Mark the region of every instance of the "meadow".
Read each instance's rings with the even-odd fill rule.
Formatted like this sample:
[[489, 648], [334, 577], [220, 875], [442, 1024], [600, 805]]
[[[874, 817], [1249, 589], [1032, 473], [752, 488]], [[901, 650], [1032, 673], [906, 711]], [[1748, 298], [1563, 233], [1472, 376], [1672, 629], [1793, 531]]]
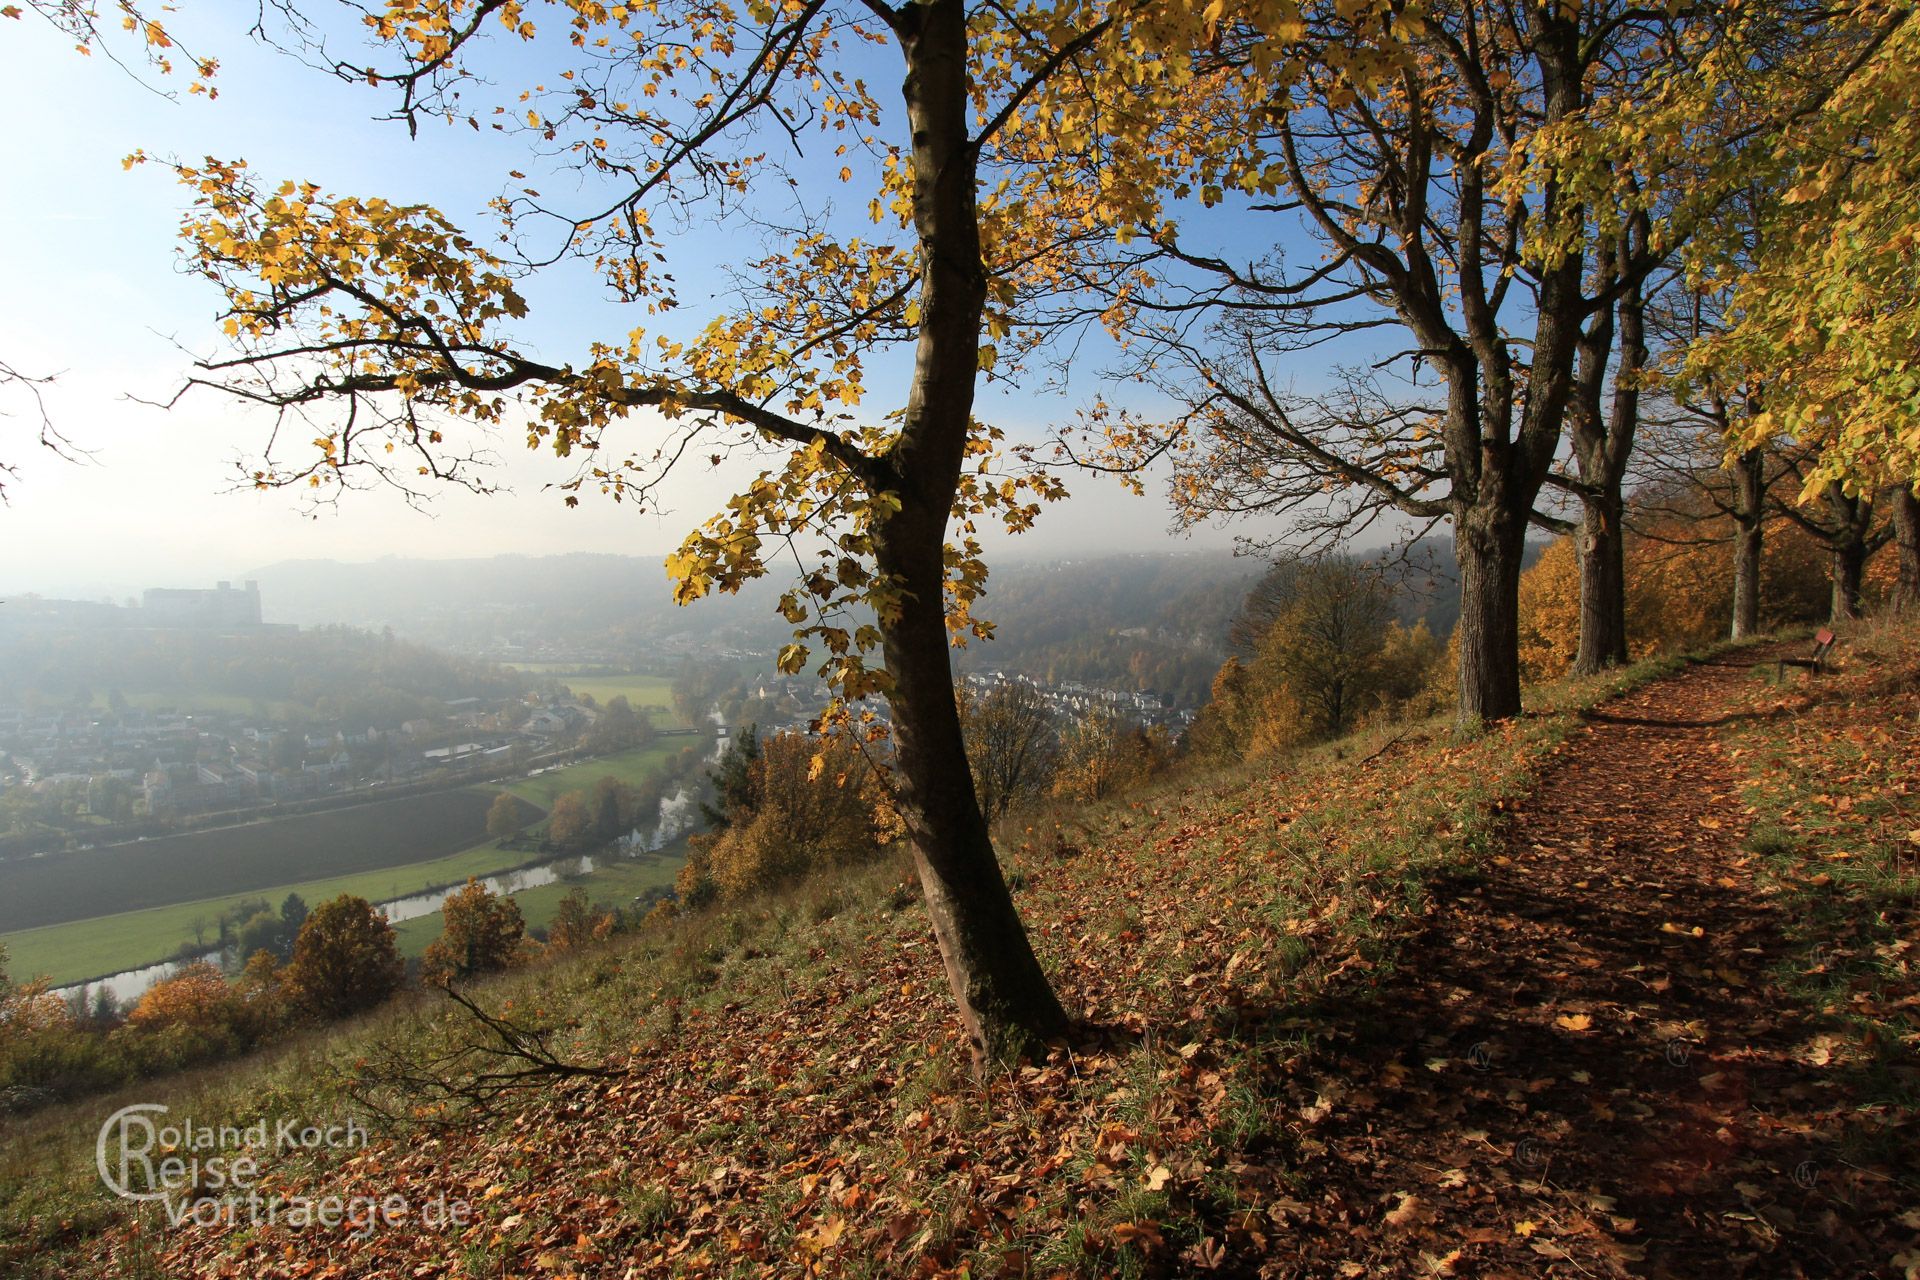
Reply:
[[0, 945], [7, 947], [14, 976], [44, 976], [61, 986], [155, 963], [202, 936], [211, 943], [219, 915], [248, 900], [265, 900], [276, 910], [288, 893], [296, 893], [311, 906], [346, 893], [378, 902], [460, 883], [470, 876], [484, 877], [528, 862], [528, 852], [502, 849], [490, 840], [450, 856], [354, 874], [294, 882], [256, 892], [238, 893], [0, 935]]
[[295, 882], [366, 872], [453, 855], [486, 838], [485, 819], [494, 793], [478, 787], [423, 794], [277, 820], [208, 830], [126, 844], [0, 861], [0, 931], [25, 929], [204, 899], [211, 888], [230, 893], [262, 892]]
[[569, 674], [571, 669], [555, 664], [516, 664], [519, 669], [550, 677], [565, 685], [577, 697], [591, 696], [601, 706], [616, 696], [624, 696], [633, 708], [651, 707], [656, 709], [655, 723], [664, 728], [681, 722], [673, 712], [672, 679], [664, 677], [633, 674], [613, 675]]
[[505, 787], [513, 795], [544, 808], [551, 808], [554, 799], [565, 792], [590, 788], [602, 778], [610, 776], [627, 785], [639, 785], [664, 765], [666, 761], [697, 740], [684, 736], [665, 738], [651, 745], [554, 769], [534, 777], [518, 779]]
[[[180, 841], [219, 836], [277, 851], [278, 877], [257, 886], [237, 887], [218, 877], [187, 881], [203, 893], [211, 886], [234, 891], [135, 908], [123, 908], [0, 933], [15, 976], [46, 976], [59, 986], [151, 964], [171, 956], [182, 944], [213, 936], [220, 914], [249, 899], [265, 899], [276, 908], [288, 893], [298, 893], [310, 906], [345, 893], [378, 902], [415, 894], [526, 864], [534, 854], [502, 848], [484, 835], [484, 815], [498, 789], [474, 788], [438, 795], [466, 797], [455, 804], [458, 835], [415, 829], [431, 845], [425, 856], [401, 843], [386, 842], [384, 860], [340, 867], [286, 854], [282, 835], [291, 824], [407, 804], [406, 799], [332, 813], [172, 838]], [[607, 775], [629, 784], [642, 783], [687, 742], [671, 737], [660, 744], [586, 761], [505, 787], [528, 805], [523, 815], [537, 832], [535, 807], [549, 808], [557, 794], [590, 786]], [[656, 883], [671, 883], [678, 859], [669, 864], [650, 862], [601, 870], [582, 881], [598, 901], [622, 902]], [[526, 891], [522, 898], [529, 924], [545, 924], [571, 884]], [[410, 954], [418, 954], [439, 930], [438, 914], [399, 927]], [[168, 840], [82, 853], [144, 858]], [[4, 874], [14, 864], [0, 864], [0, 892], [11, 883]], [[57, 862], [50, 858], [23, 861], [25, 867]], [[10, 910], [15, 904], [10, 895], [0, 899]], [[102, 884], [113, 873], [100, 870]]]

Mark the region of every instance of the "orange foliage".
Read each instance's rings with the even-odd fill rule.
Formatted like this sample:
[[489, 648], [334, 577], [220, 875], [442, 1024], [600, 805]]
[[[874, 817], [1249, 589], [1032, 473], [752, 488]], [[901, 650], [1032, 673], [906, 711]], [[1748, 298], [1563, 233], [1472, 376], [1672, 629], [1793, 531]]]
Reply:
[[[1731, 522], [1723, 517], [1673, 518], [1640, 522], [1626, 540], [1625, 561], [1629, 653], [1634, 658], [1709, 644], [1728, 634], [1732, 605], [1732, 549], [1729, 541]], [[1570, 669], [1577, 652], [1580, 622], [1579, 570], [1574, 538], [1568, 535], [1553, 541], [1522, 577], [1519, 590], [1520, 653], [1523, 679], [1533, 682], [1559, 677]], [[1825, 607], [1824, 554], [1812, 539], [1787, 521], [1768, 525], [1762, 545], [1762, 627], [1769, 627], [1823, 617]]]
[[380, 1004], [398, 988], [405, 973], [390, 923], [364, 898], [344, 894], [315, 908], [303, 925], [285, 975], [290, 995], [302, 1011], [321, 1018], [339, 1018]]
[[231, 1024], [235, 1019], [238, 1003], [236, 994], [219, 969], [209, 962], [201, 961], [186, 966], [173, 976], [152, 986], [128, 1015], [133, 1025], [147, 1029], [182, 1026], [204, 1031]]
[[497, 895], [471, 876], [463, 888], [447, 896], [442, 905], [443, 933], [429, 945], [422, 959], [422, 978], [429, 983], [442, 986], [455, 979], [506, 968], [520, 958], [526, 925], [514, 899]]

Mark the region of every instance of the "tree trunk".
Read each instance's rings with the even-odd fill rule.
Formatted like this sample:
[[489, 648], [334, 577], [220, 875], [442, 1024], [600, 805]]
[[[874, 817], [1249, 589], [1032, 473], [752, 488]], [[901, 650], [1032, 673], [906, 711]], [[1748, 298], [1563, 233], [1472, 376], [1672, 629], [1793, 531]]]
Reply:
[[1524, 548], [1524, 522], [1500, 511], [1470, 510], [1457, 515], [1455, 545], [1462, 595], [1458, 636], [1459, 715], [1464, 723], [1489, 723], [1518, 715], [1521, 709], [1518, 648], [1518, 587]]
[[960, 1018], [978, 1065], [1032, 1053], [1067, 1030], [1065, 1014], [1035, 956], [999, 866], [972, 781], [954, 689], [945, 616], [945, 534], [968, 441], [986, 289], [976, 203], [976, 165], [970, 140], [966, 17], [962, 0], [928, 0], [895, 15], [907, 72], [902, 90], [912, 131], [914, 224], [922, 247], [921, 329], [899, 437], [885, 457], [880, 485], [900, 498], [899, 508], [874, 529], [876, 568], [899, 593], [897, 608], [879, 610], [896, 749], [897, 797]]
[[[1628, 661], [1624, 551], [1624, 481], [1639, 423], [1639, 376], [1646, 362], [1644, 306], [1635, 251], [1644, 241], [1644, 225], [1638, 219], [1623, 232], [1607, 265], [1607, 281], [1628, 277], [1631, 281], [1613, 308], [1605, 309], [1581, 336], [1577, 353], [1577, 373], [1569, 416], [1574, 454], [1583, 488], [1581, 521], [1576, 540], [1580, 582], [1580, 628], [1574, 671], [1590, 675]], [[1618, 316], [1618, 359], [1607, 416], [1602, 418], [1601, 401], [1615, 330], [1610, 318]]]
[[1899, 485], [1894, 488], [1892, 498], [1892, 522], [1899, 556], [1896, 581], [1891, 603], [1893, 612], [1906, 613], [1920, 610], [1920, 498], [1907, 486]]
[[1861, 590], [1865, 564], [1871, 549], [1867, 541], [1872, 519], [1872, 499], [1868, 494], [1848, 495], [1840, 482], [1829, 483], [1825, 496], [1831, 522], [1828, 538], [1830, 593], [1829, 622], [1853, 620], [1859, 617]]
[[889, 697], [894, 719], [899, 804], [950, 985], [976, 1062], [1008, 1061], [1034, 1053], [1067, 1030], [1067, 1019], [1034, 953], [1000, 869], [968, 765], [953, 686], [942, 592], [941, 537], [905, 540], [891, 521], [880, 558], [881, 572], [896, 575], [909, 594], [896, 621], [885, 629], [884, 653], [893, 684]]
[[1761, 559], [1764, 523], [1764, 452], [1758, 448], [1742, 453], [1733, 470], [1735, 536], [1734, 541], [1734, 588], [1730, 637], [1735, 640], [1746, 639], [1758, 633], [1761, 595]]
[[1853, 620], [1859, 618], [1862, 581], [1867, 554], [1865, 545], [1857, 541], [1847, 541], [1830, 549], [1830, 599], [1829, 622]]
[[1580, 631], [1574, 671], [1590, 675], [1627, 662], [1624, 551], [1624, 502], [1618, 492], [1617, 476], [1608, 495], [1584, 498], [1581, 524], [1577, 537], [1580, 580]]

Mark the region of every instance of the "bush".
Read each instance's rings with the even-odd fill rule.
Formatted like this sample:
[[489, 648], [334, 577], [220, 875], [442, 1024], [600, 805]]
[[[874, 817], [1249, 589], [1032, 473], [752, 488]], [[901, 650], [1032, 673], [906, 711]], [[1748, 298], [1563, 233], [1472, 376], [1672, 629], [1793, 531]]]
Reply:
[[874, 771], [857, 743], [843, 737], [816, 740], [797, 733], [779, 733], [765, 740], [746, 767], [749, 778], [737, 793], [752, 796], [755, 808], [734, 807], [723, 831], [692, 840], [689, 858], [676, 881], [681, 903], [692, 908], [719, 897], [740, 898], [800, 878], [813, 869], [848, 864], [871, 856], [899, 833], [899, 822]]
[[612, 932], [616, 922], [613, 913], [592, 905], [584, 888], [575, 887], [563, 899], [547, 929], [547, 939], [550, 949], [559, 952], [575, 950], [592, 941], [604, 940]]

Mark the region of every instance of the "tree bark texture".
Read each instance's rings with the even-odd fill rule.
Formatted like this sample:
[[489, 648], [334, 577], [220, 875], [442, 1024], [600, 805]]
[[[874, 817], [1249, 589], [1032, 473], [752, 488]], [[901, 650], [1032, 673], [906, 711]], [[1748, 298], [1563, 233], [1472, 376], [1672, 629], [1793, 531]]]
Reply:
[[1733, 545], [1733, 596], [1730, 638], [1738, 641], [1758, 634], [1761, 602], [1765, 483], [1763, 450], [1753, 449], [1742, 454], [1733, 467], [1733, 515], [1735, 526]]
[[880, 619], [896, 750], [898, 799], [942, 958], [976, 1062], [1003, 1061], [1036, 1051], [1067, 1029], [1067, 1018], [1034, 953], [998, 863], [972, 781], [954, 689], [945, 616], [943, 547], [970, 428], [986, 287], [976, 204], [976, 165], [969, 127], [966, 15], [961, 0], [931, 0], [899, 12], [897, 29], [907, 68], [903, 92], [913, 139], [913, 218], [922, 248], [921, 330], [900, 435], [883, 461], [882, 485], [903, 498], [898, 512], [876, 525], [876, 567], [902, 592], [899, 610]]

